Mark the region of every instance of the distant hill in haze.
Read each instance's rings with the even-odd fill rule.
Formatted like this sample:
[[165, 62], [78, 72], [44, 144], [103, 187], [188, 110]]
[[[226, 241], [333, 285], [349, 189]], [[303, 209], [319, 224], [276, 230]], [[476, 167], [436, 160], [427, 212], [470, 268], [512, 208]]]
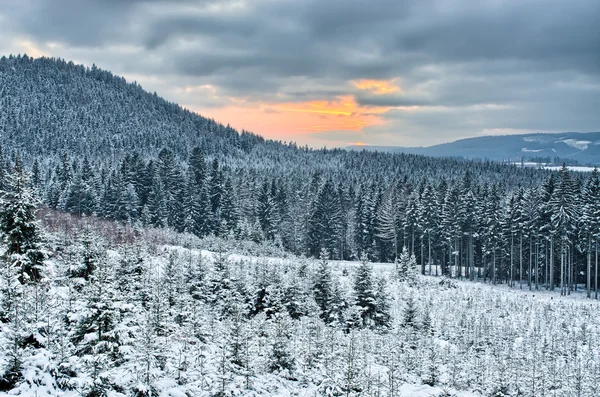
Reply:
[[494, 161], [516, 161], [549, 158], [551, 163], [556, 157], [566, 160], [573, 160], [583, 164], [600, 164], [600, 132], [579, 133], [575, 132], [567, 132], [563, 133], [539, 133], [516, 135], [494, 136], [487, 136], [463, 139], [452, 142], [426, 147], [365, 146], [351, 146], [350, 149], [362, 149], [401, 153], [418, 154], [437, 157], [460, 157], [470, 159], [486, 159]]

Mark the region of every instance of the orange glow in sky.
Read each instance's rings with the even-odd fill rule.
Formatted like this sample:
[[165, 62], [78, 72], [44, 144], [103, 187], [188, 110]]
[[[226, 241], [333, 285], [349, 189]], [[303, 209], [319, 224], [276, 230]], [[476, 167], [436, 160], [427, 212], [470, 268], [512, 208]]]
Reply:
[[383, 80], [377, 80], [364, 79], [353, 82], [355, 87], [362, 90], [366, 90], [370, 91], [375, 94], [381, 95], [393, 93], [399, 91], [399, 87], [394, 84], [394, 80], [389, 81]]
[[[354, 94], [350, 93], [329, 99], [300, 102], [257, 102], [249, 98], [228, 97], [229, 106], [205, 109], [195, 109], [201, 114], [238, 129], [244, 129], [262, 135], [267, 138], [284, 141], [296, 140], [298, 138], [302, 141], [320, 141], [319, 135], [313, 133], [325, 133], [329, 131], [361, 132], [366, 127], [383, 125], [386, 121], [383, 115], [393, 108], [380, 106], [362, 106], [358, 104]], [[378, 95], [385, 95], [401, 91], [395, 80], [384, 80], [362, 79], [348, 82], [349, 86]], [[219, 96], [218, 88], [208, 85], [193, 88], [200, 88], [205, 95]], [[347, 144], [351, 142], [335, 142], [339, 144]]]
[[381, 115], [388, 111], [389, 107], [362, 107], [356, 103], [353, 96], [341, 96], [331, 101], [324, 100], [294, 103], [262, 103], [257, 105], [249, 103], [207, 110], [199, 113], [225, 123], [229, 122], [234, 127], [258, 133], [268, 138], [285, 141], [290, 140], [290, 136], [315, 132], [334, 131], [359, 131], [367, 126], [376, 125], [382, 125], [384, 121]]

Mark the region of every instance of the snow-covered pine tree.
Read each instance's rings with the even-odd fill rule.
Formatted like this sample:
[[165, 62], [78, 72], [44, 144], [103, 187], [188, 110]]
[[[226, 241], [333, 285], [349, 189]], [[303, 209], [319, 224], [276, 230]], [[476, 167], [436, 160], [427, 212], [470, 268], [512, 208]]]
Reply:
[[378, 278], [377, 277], [376, 286], [374, 308], [374, 312], [373, 321], [375, 326], [381, 330], [385, 330], [390, 328], [392, 324], [391, 306], [390, 297], [387, 291], [387, 282], [386, 277], [382, 276]]
[[0, 236], [5, 247], [4, 257], [11, 262], [13, 266], [19, 269], [19, 279], [21, 283], [36, 282], [41, 281], [43, 270], [43, 262], [45, 255], [41, 247], [41, 230], [36, 218], [36, 213], [38, 202], [30, 185], [29, 176], [23, 167], [21, 160], [17, 157], [13, 170], [5, 178], [5, 190], [0, 192]]
[[323, 251], [321, 257], [315, 277], [313, 288], [314, 299], [320, 310], [320, 317], [326, 322], [331, 322], [330, 313], [332, 309], [330, 305], [333, 298], [333, 284], [331, 271], [329, 266], [328, 257], [329, 256], [327, 252]]
[[360, 326], [364, 327], [368, 327], [373, 325], [376, 312], [376, 293], [373, 281], [372, 267], [368, 261], [363, 260], [357, 269], [354, 279], [354, 304], [358, 309], [361, 322]]

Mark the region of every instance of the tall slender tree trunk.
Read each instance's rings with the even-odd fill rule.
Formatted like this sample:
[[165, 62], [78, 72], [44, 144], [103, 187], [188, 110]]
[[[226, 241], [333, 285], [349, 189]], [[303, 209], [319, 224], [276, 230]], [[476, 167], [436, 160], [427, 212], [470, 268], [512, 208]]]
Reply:
[[534, 236], [530, 235], [529, 242], [529, 261], [528, 280], [528, 285], [530, 291], [532, 288], [532, 271], [533, 251], [533, 237]]
[[522, 289], [523, 279], [523, 235], [521, 231], [520, 240], [520, 252], [519, 250], [520, 256], [520, 270], [519, 268], [520, 289]]
[[567, 253], [568, 275], [567, 295], [570, 295], [573, 288], [573, 261], [572, 250], [570, 246], [568, 246], [567, 249]]
[[431, 234], [432, 233], [428, 232], [428, 254], [429, 270], [429, 274], [431, 277], [432, 273], [432, 269], [431, 252]]
[[551, 235], [550, 246], [550, 262], [549, 266], [550, 282], [550, 290], [554, 292], [554, 269], [553, 252], [554, 254], [553, 245], [553, 238]]
[[595, 250], [595, 278], [594, 282], [595, 290], [595, 298], [597, 301], [598, 297], [598, 242], [596, 239]]
[[464, 235], [462, 236], [461, 237], [461, 270], [463, 274], [463, 279], [468, 279], [469, 277], [469, 269], [470, 271], [468, 260], [469, 260], [468, 239], [466, 239]]
[[587, 261], [587, 272], [586, 270], [587, 280], [586, 286], [587, 292], [587, 299], [591, 298], [591, 237], [588, 233], [588, 240]]
[[564, 241], [561, 245], [561, 262], [560, 281], [561, 285], [560, 286], [560, 290], [561, 296], [565, 295], [564, 290], [565, 280], [564, 269], [565, 265], [564, 256], [565, 258], [564, 251]]
[[496, 250], [494, 247], [493, 253], [492, 274], [492, 282], [494, 286], [496, 283]]
[[420, 250], [421, 260], [421, 274], [424, 275], [425, 275], [425, 267], [424, 258], [424, 254], [423, 249], [424, 251], [423, 242], [423, 238], [421, 238]]
[[473, 234], [471, 230], [469, 238], [470, 242], [470, 251], [471, 275], [471, 281], [473, 281], [475, 277], [475, 253], [474, 249]]
[[510, 275], [509, 284], [512, 288], [513, 284], [513, 281], [514, 273], [513, 269], [514, 263], [513, 253], [514, 249], [514, 235], [511, 231], [511, 239], [510, 258]]
[[536, 235], [536, 244], [535, 263], [535, 289], [538, 290], [539, 288], [539, 236]]
[[[455, 261], [454, 259], [455, 265], [455, 270], [454, 268], [455, 277], [460, 278], [460, 274], [459, 261], [458, 255], [454, 255]], [[458, 239], [459, 238], [455, 237], [455, 242], [454, 251], [456, 252], [460, 251], [458, 249]]]

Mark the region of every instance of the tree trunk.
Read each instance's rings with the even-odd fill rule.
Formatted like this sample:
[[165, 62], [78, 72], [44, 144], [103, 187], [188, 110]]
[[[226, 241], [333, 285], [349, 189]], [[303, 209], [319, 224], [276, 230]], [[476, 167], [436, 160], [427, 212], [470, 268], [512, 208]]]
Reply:
[[429, 274], [431, 277], [432, 273], [432, 269], [431, 254], [431, 234], [432, 233], [428, 232], [428, 258], [429, 264], [428, 262], [429, 268]]
[[561, 296], [564, 296], [565, 294], [564, 288], [565, 284], [565, 274], [564, 269], [565, 265], [564, 256], [564, 242], [562, 242], [561, 247], [561, 259], [560, 282], [560, 292]]
[[512, 288], [513, 286], [514, 269], [513, 271], [514, 262], [513, 254], [514, 248], [514, 235], [511, 231], [511, 239], [510, 258], [510, 275], [509, 284]]
[[520, 270], [519, 274], [520, 284], [520, 289], [522, 289], [523, 279], [523, 240], [523, 235], [521, 231], [520, 240], [520, 265]]
[[551, 237], [550, 244], [550, 262], [549, 266], [550, 282], [550, 290], [554, 292], [554, 276], [553, 247], [553, 237]]
[[528, 280], [528, 285], [530, 291], [532, 288], [532, 270], [533, 250], [533, 238], [530, 234], [529, 243], [529, 261]]
[[595, 298], [597, 301], [598, 297], [598, 242], [596, 239], [595, 250], [595, 279], [594, 283], [595, 289]]
[[573, 259], [571, 246], [567, 247], [567, 256], [568, 272], [567, 295], [570, 295], [571, 291], [573, 288]]
[[591, 296], [591, 236], [588, 235], [588, 240], [587, 261], [587, 269], [586, 273], [587, 279], [586, 285], [587, 293], [588, 300]]
[[535, 263], [535, 289], [538, 290], [539, 288], [539, 236], [536, 236], [536, 244]]
[[493, 250], [493, 254], [492, 273], [492, 282], [494, 286], [496, 283], [496, 249]]

